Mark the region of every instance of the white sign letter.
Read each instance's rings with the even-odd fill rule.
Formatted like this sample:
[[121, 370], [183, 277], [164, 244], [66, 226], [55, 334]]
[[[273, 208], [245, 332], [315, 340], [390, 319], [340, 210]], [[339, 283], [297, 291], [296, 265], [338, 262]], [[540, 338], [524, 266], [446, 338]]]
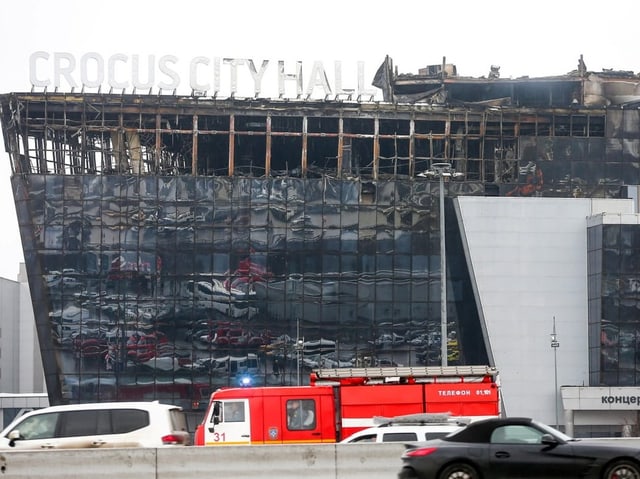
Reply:
[[199, 56], [192, 59], [190, 63], [190, 86], [192, 90], [203, 91], [208, 91], [211, 86], [207, 83], [203, 84], [199, 84], [198, 81], [197, 68], [200, 63], [206, 66], [210, 65], [209, 64], [209, 59], [203, 56]]
[[253, 60], [248, 60], [248, 66], [252, 77], [254, 81], [254, 93], [257, 98], [260, 94], [261, 88], [261, 82], [265, 71], [268, 65], [269, 61], [267, 60], [263, 60], [259, 73], [256, 69]]
[[119, 62], [127, 64], [128, 59], [127, 55], [122, 54], [115, 54], [109, 58], [108, 63], [108, 83], [111, 88], [118, 89], [125, 89], [129, 87], [129, 82], [120, 82], [116, 80], [116, 63]]
[[[81, 58], [80, 66], [81, 72], [81, 83], [87, 87], [99, 87], [104, 81], [104, 60], [98, 53], [94, 52], [85, 53]], [[89, 62], [91, 61], [95, 62], [95, 80], [89, 80]]]
[[132, 69], [133, 87], [137, 89], [149, 89], [153, 86], [154, 82], [154, 77], [155, 55], [148, 55], [147, 74], [148, 78], [145, 84], [140, 81], [140, 76], [139, 55], [132, 55]]
[[285, 96], [285, 86], [284, 84], [285, 80], [291, 80], [296, 82], [296, 92], [299, 97], [302, 93], [303, 89], [302, 64], [301, 60], [296, 62], [296, 73], [292, 74], [285, 74], [285, 70], [284, 61], [278, 61], [278, 89], [280, 97]]
[[167, 89], [172, 90], [178, 88], [180, 82], [180, 78], [177, 72], [176, 72], [170, 68], [169, 63], [177, 64], [178, 58], [172, 55], [164, 55], [159, 60], [159, 68], [160, 72], [164, 74], [172, 80], [170, 83], [160, 82], [158, 85], [160, 89]]
[[47, 87], [51, 83], [49, 79], [43, 80], [39, 80], [37, 76], [37, 60], [41, 59], [45, 60], [49, 60], [49, 53], [42, 51], [38, 51], [31, 54], [29, 60], [30, 70], [29, 75], [32, 86], [39, 87]]
[[331, 88], [329, 85], [326, 73], [323, 64], [319, 61], [315, 61], [313, 66], [308, 85], [306, 92], [307, 95], [311, 95], [313, 91], [316, 86], [323, 88], [325, 95], [331, 94]]
[[[61, 77], [65, 77], [64, 78], [71, 88], [78, 87], [71, 74], [75, 68], [75, 59], [72, 54], [63, 52], [54, 52], [54, 86], [57, 88], [61, 86]], [[67, 66], [62, 66], [64, 61]]]
[[217, 95], [220, 91], [220, 79], [221, 63], [221, 59], [218, 57], [214, 57], [214, 96], [218, 96]]
[[353, 88], [349, 89], [342, 89], [342, 61], [334, 61], [335, 77], [335, 81], [336, 95], [344, 94], [349, 95], [353, 94], [355, 91]]
[[358, 65], [358, 95], [369, 95], [372, 97], [376, 95], [376, 91], [372, 90], [366, 90], [364, 82], [364, 74], [365, 64], [363, 61], [359, 61], [357, 65]]
[[245, 64], [245, 59], [236, 59], [224, 58], [223, 62], [230, 65], [230, 95], [233, 97], [237, 92], [237, 67], [240, 65]]

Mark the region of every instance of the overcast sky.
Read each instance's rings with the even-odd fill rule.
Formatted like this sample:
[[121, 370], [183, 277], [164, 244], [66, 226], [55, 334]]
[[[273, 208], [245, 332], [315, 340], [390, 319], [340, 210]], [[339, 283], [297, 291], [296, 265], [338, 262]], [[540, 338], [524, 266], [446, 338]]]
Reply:
[[[459, 75], [479, 77], [488, 75], [491, 65], [499, 65], [501, 77], [562, 75], [576, 69], [581, 53], [590, 72], [605, 69], [640, 71], [637, 26], [640, 2], [632, 0], [612, 0], [596, 3], [568, 0], [541, 0], [526, 2], [506, 0], [410, 1], [347, 0], [285, 1], [195, 1], [163, 2], [139, 0], [112, 0], [100, 3], [83, 0], [23, 0], [3, 3], [0, 19], [0, 93], [31, 90], [29, 60], [32, 52], [43, 51], [53, 57], [56, 52], [64, 52], [79, 60], [86, 53], [93, 52], [106, 61], [116, 54], [160, 57], [170, 55], [176, 59], [181, 94], [190, 92], [188, 62], [195, 57], [253, 59], [258, 69], [263, 60], [269, 60], [271, 70], [278, 60], [284, 60], [287, 67], [297, 61], [303, 62], [306, 74], [313, 63], [319, 60], [326, 69], [331, 87], [335, 86], [334, 61], [342, 62], [344, 89], [356, 85], [357, 62], [363, 62], [365, 83], [368, 89], [376, 69], [388, 53], [400, 73], [417, 73], [419, 68], [445, 61], [455, 64]], [[10, 184], [9, 160], [0, 137], [0, 217], [4, 232], [0, 237], [0, 277], [16, 280], [19, 264], [23, 258]], [[40, 61], [37, 73], [39, 80], [52, 79], [50, 62]], [[229, 71], [222, 70], [222, 97], [229, 89]], [[261, 93], [270, 92], [268, 83], [274, 79], [266, 70]], [[126, 81], [126, 75], [119, 74], [119, 81]], [[214, 77], [204, 76], [203, 83]]]

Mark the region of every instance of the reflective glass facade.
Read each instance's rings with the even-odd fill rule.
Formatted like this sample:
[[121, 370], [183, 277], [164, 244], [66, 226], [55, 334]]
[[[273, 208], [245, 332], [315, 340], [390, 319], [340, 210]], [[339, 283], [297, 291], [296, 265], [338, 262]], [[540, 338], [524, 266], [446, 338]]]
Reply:
[[590, 369], [592, 385], [619, 386], [640, 386], [640, 374], [637, 367], [640, 362], [640, 280], [640, 226], [636, 224], [619, 224], [602, 224], [590, 227], [588, 231], [589, 257], [589, 306], [590, 346]]
[[[437, 188], [430, 182], [380, 181], [366, 206], [361, 203], [361, 183], [352, 180], [164, 177], [30, 175], [28, 206], [35, 233], [33, 254], [42, 266], [44, 286], [36, 303], [47, 304], [52, 343], [58, 352], [64, 395], [71, 400], [86, 401], [166, 396], [173, 400], [187, 398], [194, 386], [203, 389], [234, 384], [249, 375], [253, 384], [306, 384], [310, 368], [339, 366], [440, 364], [440, 274]], [[455, 303], [465, 288], [451, 287], [449, 363], [462, 364]], [[453, 263], [451, 285], [465, 282], [466, 269]], [[483, 344], [471, 348], [474, 360], [487, 362]]]

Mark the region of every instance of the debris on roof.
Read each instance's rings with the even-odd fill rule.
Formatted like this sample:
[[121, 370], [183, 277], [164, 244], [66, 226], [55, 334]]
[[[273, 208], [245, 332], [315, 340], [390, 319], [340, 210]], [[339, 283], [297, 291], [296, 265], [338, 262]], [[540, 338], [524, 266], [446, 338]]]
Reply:
[[600, 107], [612, 105], [626, 105], [640, 102], [640, 77], [632, 71], [620, 70], [604, 70], [598, 73], [589, 71], [581, 54], [578, 63], [578, 68], [564, 75], [532, 78], [527, 76], [514, 79], [500, 77], [500, 65], [491, 65], [487, 77], [463, 77], [458, 75], [456, 66], [447, 62], [444, 57], [441, 65], [429, 65], [418, 70], [418, 74], [406, 73], [401, 74], [394, 68], [392, 59], [387, 55], [377, 71], [372, 84], [382, 90], [384, 101], [396, 103], [426, 103], [438, 105], [466, 105], [532, 107], [568, 107], [574, 105]]

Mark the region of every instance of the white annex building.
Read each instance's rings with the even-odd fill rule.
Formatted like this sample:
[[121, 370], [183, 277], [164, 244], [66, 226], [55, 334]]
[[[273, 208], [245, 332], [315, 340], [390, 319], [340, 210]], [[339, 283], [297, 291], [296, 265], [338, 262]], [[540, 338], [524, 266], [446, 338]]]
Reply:
[[37, 336], [31, 301], [24, 264], [21, 264], [17, 281], [0, 278], [0, 412], [0, 427], [4, 426], [17, 415], [24, 411], [49, 405], [45, 385], [42, 361]]
[[[640, 396], [640, 387], [601, 387], [589, 384], [589, 359], [588, 262], [587, 227], [600, 224], [639, 224], [633, 199], [458, 197], [456, 203], [470, 262], [469, 266], [477, 295], [489, 352], [500, 374], [504, 414], [511, 416], [529, 416], [552, 425], [558, 424], [572, 436], [575, 426], [593, 426], [591, 433], [621, 430], [623, 426], [638, 426], [637, 405], [627, 398]], [[557, 348], [551, 346], [555, 326]]]

